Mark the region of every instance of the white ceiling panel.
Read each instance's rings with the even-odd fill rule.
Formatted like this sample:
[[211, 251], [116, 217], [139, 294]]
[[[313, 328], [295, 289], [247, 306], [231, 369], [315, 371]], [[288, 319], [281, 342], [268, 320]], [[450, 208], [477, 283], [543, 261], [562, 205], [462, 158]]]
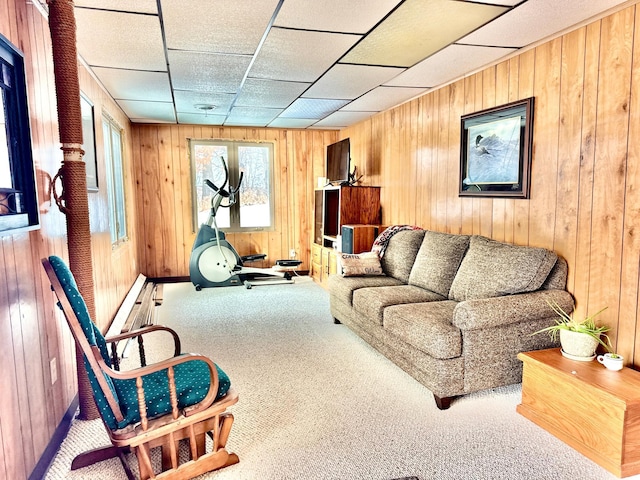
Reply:
[[361, 36], [355, 35], [327, 33], [323, 32], [290, 30], [278, 28], [274, 28], [270, 32], [250, 72], [250, 77], [305, 82], [312, 82], [332, 66], [336, 59], [342, 56]]
[[256, 106], [276, 108], [284, 108], [289, 105], [312, 84], [310, 83], [293, 82], [283, 81], [277, 81], [262, 79], [249, 78], [246, 81], [236, 101], [236, 106]]
[[276, 128], [307, 128], [317, 122], [317, 119], [306, 119], [286, 118], [278, 117], [268, 124], [269, 127]]
[[155, 72], [94, 67], [93, 70], [98, 78], [109, 92], [113, 98], [118, 99], [156, 101], [172, 102], [172, 96], [168, 73], [166, 72]]
[[208, 110], [209, 114], [221, 115], [226, 116], [235, 98], [235, 94], [231, 94], [204, 92], [201, 92], [174, 90], [176, 109], [178, 113], [188, 113], [199, 114], [203, 113], [203, 105], [215, 107]]
[[407, 0], [343, 58], [342, 62], [373, 65], [403, 66], [408, 67], [412, 66], [468, 33], [503, 13], [507, 7], [444, 0]]
[[206, 125], [222, 125], [226, 119], [226, 115], [207, 114], [203, 114], [183, 113], [178, 112], [178, 123], [183, 124]]
[[374, 113], [370, 112], [359, 112], [337, 111], [317, 122], [314, 126], [326, 128], [343, 128], [368, 118]]
[[282, 112], [282, 109], [257, 108], [247, 107], [234, 107], [231, 111], [224, 125], [240, 125], [261, 126], [265, 126], [268, 124]]
[[509, 6], [512, 7], [522, 2], [522, 0], [465, 0], [463, 1], [478, 3]]
[[426, 89], [422, 88], [396, 87], [386, 87], [382, 86], [375, 89], [350, 103], [341, 109], [343, 111], [364, 111], [377, 112], [382, 111], [404, 102], [426, 91]]
[[169, 51], [169, 60], [172, 82], [175, 89], [207, 92], [236, 93], [251, 60], [250, 56], [224, 55], [194, 52], [176, 51]]
[[203, 1], [199, 0], [162, 0], [162, 8], [168, 48], [175, 49], [240, 54], [254, 54], [261, 38], [266, 30], [278, 4], [278, 0]]
[[626, 0], [528, 0], [496, 20], [461, 39], [459, 43], [494, 46], [523, 47], [538, 40], [546, 37], [589, 18], [603, 11], [615, 7]]
[[281, 117], [300, 118], [314, 118], [319, 119], [324, 117], [347, 104], [348, 100], [315, 99], [299, 98], [281, 114]]
[[130, 119], [136, 119], [139, 121], [151, 121], [155, 120], [163, 122], [170, 122], [175, 123], [176, 121], [173, 103], [167, 102], [152, 102], [123, 100], [118, 100], [117, 102]]
[[303, 95], [303, 97], [318, 98], [350, 99], [354, 99], [393, 78], [405, 70], [401, 68], [337, 64], [326, 73], [308, 90]]
[[429, 57], [385, 84], [389, 86], [422, 87], [432, 88], [462, 76], [511, 53], [514, 49], [471, 46], [454, 44]]
[[382, 19], [398, 4], [401, 0], [327, 0], [319, 1], [297, 0], [286, 0], [283, 5], [273, 25], [291, 28], [337, 32], [366, 33]]
[[158, 14], [157, 4], [156, 0], [137, 0], [133, 2], [130, 0], [75, 0], [73, 4], [77, 7], [85, 7], [96, 8], [106, 10], [116, 10], [126, 12], [134, 12]]
[[143, 70], [166, 71], [167, 69], [159, 20], [157, 16], [75, 8], [75, 15], [76, 19], [78, 52], [90, 66], [99, 66]]

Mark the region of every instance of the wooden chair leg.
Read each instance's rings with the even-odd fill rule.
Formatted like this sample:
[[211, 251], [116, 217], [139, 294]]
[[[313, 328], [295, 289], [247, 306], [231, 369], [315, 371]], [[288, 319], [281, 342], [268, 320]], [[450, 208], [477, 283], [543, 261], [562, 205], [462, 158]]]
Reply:
[[227, 412], [220, 415], [220, 431], [218, 439], [218, 445], [214, 445], [214, 449], [221, 448], [225, 448], [226, 444], [234, 419], [233, 414]]
[[112, 445], [110, 446], [100, 447], [77, 455], [72, 462], [71, 466], [71, 470], [76, 470], [96, 463], [102, 461], [114, 458], [119, 458], [120, 460], [128, 480], [135, 480], [135, 476], [131, 470], [124, 454], [129, 452], [129, 449], [118, 448]]
[[162, 467], [163, 471], [165, 471], [179, 467], [178, 466], [179, 442], [174, 439], [173, 433], [170, 433], [167, 437], [165, 443], [161, 446], [162, 456]]
[[137, 458], [140, 472], [140, 480], [147, 480], [155, 476], [153, 470], [150, 457], [150, 450], [146, 444], [143, 444], [135, 448]]

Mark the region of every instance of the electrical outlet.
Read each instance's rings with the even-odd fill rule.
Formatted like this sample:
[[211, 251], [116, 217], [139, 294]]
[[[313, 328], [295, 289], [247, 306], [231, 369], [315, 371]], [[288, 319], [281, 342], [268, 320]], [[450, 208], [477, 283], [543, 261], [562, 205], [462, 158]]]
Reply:
[[290, 259], [295, 259], [296, 257], [296, 250], [294, 249], [290, 249], [290, 251], [289, 256], [290, 254]]
[[50, 360], [51, 385], [55, 384], [57, 380], [57, 360], [55, 357]]

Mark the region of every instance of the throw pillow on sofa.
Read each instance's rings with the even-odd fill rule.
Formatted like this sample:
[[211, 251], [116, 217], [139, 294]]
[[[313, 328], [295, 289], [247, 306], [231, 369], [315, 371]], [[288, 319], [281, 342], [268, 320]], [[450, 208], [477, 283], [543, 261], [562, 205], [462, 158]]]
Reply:
[[543, 284], [557, 261], [557, 255], [553, 252], [543, 248], [520, 246], [498, 242], [482, 236], [471, 236], [469, 248], [461, 263], [450, 289], [449, 299], [460, 301], [482, 298], [489, 298], [538, 290]]
[[470, 236], [450, 234], [427, 230], [411, 270], [408, 283], [440, 294], [447, 297], [457, 271], [469, 245]]
[[342, 253], [339, 257], [343, 276], [378, 276], [384, 274], [381, 265], [380, 260], [377, 253], [373, 252], [366, 252], [359, 254], [350, 254]]

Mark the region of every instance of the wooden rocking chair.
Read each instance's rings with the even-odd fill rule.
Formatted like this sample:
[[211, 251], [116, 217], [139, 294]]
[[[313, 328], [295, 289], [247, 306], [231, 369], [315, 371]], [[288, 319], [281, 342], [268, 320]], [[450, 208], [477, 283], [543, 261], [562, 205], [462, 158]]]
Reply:
[[[237, 402], [238, 396], [231, 388], [227, 375], [207, 357], [193, 354], [180, 354], [179, 336], [170, 327], [150, 326], [105, 339], [92, 321], [72, 274], [62, 259], [52, 256], [42, 262], [77, 345], [84, 354], [85, 364], [97, 406], [113, 445], [83, 453], [75, 458], [71, 468], [75, 470], [105, 459], [119, 457], [130, 480], [135, 478], [123, 454], [132, 450], [136, 453], [141, 478], [186, 479], [239, 462], [237, 455], [228, 452], [225, 447], [233, 421], [233, 415], [225, 410]], [[167, 331], [174, 337], [175, 357], [146, 366], [142, 334], [160, 330]], [[132, 337], [138, 337], [141, 367], [120, 373], [115, 342]], [[151, 449], [155, 447], [161, 447], [162, 471], [155, 474], [151, 459]], [[190, 459], [180, 464], [179, 445], [181, 440], [188, 442]], [[210, 452], [206, 452], [206, 434], [211, 438], [212, 448]], [[107, 348], [108, 342], [112, 345], [112, 359]]]

